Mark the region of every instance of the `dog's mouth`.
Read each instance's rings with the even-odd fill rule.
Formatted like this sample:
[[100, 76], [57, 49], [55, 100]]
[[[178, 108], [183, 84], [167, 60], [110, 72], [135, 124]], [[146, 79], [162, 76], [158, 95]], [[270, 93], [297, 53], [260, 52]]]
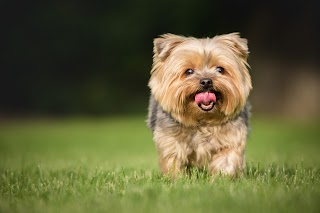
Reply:
[[198, 106], [204, 111], [209, 111], [213, 109], [217, 101], [217, 98], [216, 94], [218, 93], [211, 91], [206, 91], [204, 92], [200, 92], [195, 95], [195, 101]]

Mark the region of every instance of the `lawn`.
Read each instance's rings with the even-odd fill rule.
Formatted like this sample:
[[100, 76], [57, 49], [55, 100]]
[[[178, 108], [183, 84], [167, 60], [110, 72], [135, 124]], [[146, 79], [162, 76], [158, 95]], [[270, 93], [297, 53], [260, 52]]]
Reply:
[[252, 120], [252, 130], [247, 146], [247, 167], [245, 176], [235, 180], [218, 176], [213, 182], [206, 172], [193, 170], [190, 177], [184, 177], [174, 181], [160, 175], [157, 163], [157, 157], [151, 134], [146, 127], [143, 116], [136, 117], [106, 118], [95, 119], [91, 118], [15, 120], [0, 121], [0, 212], [167, 212], [320, 212], [320, 122], [300, 122], [288, 120], [267, 118], [256, 118]]

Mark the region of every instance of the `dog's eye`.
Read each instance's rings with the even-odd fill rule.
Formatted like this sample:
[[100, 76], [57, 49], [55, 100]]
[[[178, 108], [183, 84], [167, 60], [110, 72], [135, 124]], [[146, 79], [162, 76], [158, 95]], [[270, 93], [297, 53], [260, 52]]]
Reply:
[[224, 68], [222, 67], [216, 67], [216, 71], [222, 74], [224, 73]]
[[194, 73], [194, 70], [192, 69], [187, 69], [185, 72], [186, 75], [190, 75]]

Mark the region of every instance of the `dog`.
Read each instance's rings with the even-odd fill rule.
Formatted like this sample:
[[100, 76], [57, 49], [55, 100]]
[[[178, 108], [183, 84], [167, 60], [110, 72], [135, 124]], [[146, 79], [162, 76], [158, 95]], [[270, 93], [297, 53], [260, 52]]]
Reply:
[[240, 37], [239, 33], [231, 33], [208, 38], [200, 38], [188, 37], [171, 34], [166, 34], [154, 39], [153, 62], [150, 79], [148, 85], [151, 91], [148, 112], [147, 126], [151, 129], [158, 154], [162, 174], [175, 177], [194, 167], [208, 170], [211, 175], [223, 174], [233, 176], [243, 173], [245, 166], [245, 149], [249, 126], [249, 104], [247, 100], [252, 87], [247, 59], [249, 53], [246, 39]]

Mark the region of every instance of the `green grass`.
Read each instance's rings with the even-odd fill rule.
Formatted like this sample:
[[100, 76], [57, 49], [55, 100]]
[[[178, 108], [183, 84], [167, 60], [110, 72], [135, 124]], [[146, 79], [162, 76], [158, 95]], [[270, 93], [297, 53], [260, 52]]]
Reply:
[[224, 177], [217, 177], [213, 182], [206, 172], [193, 170], [190, 177], [183, 177], [174, 181], [160, 175], [157, 163], [157, 157], [151, 134], [144, 124], [144, 117], [130, 117], [126, 118], [90, 119], [8, 121], [0, 123], [0, 212], [167, 212], [315, 212], [320, 212], [320, 157], [319, 153], [320, 143], [320, 122], [298, 122], [275, 119], [253, 119], [252, 130], [247, 147], [247, 167], [245, 176], [235, 180]]

